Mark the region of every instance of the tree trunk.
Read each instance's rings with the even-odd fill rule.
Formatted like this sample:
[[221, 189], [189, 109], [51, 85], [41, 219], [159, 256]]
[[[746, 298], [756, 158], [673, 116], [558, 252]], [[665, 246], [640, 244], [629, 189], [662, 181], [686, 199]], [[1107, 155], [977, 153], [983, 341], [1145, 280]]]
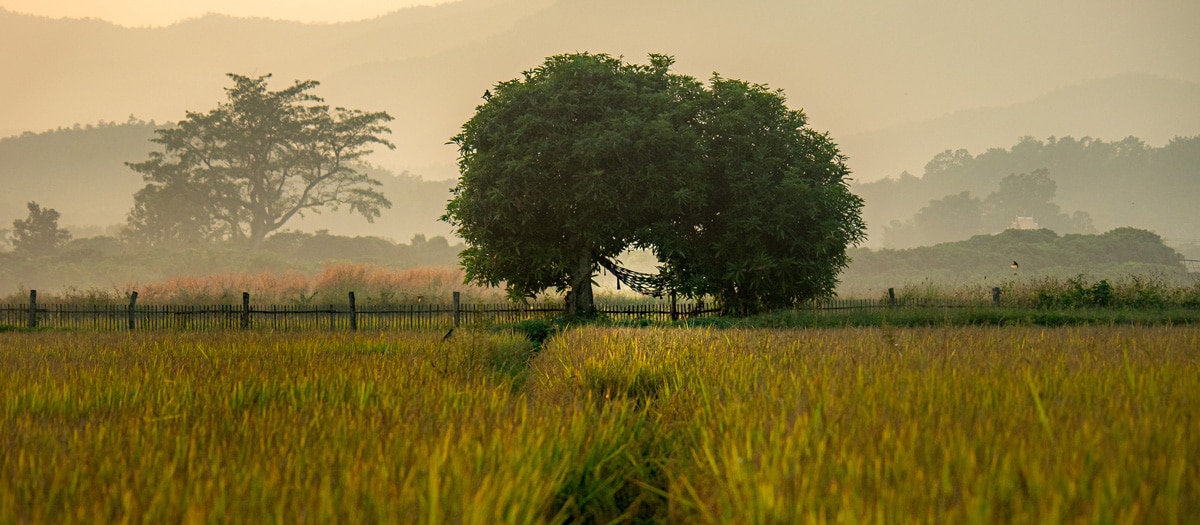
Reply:
[[593, 263], [590, 250], [584, 248], [580, 253], [575, 270], [572, 276], [571, 289], [567, 296], [567, 314], [569, 318], [592, 317], [595, 313], [594, 300], [592, 286], [592, 277]]
[[264, 221], [261, 221], [256, 218], [252, 218], [249, 227], [250, 231], [247, 239], [249, 246], [255, 249], [259, 248], [269, 231]]

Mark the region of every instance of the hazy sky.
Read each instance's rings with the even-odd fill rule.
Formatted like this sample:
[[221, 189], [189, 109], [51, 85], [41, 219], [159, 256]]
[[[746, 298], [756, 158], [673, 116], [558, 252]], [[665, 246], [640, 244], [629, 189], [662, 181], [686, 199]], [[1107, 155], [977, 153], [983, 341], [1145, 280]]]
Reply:
[[208, 13], [219, 13], [242, 17], [258, 17], [309, 22], [341, 22], [371, 18], [407, 7], [448, 3], [453, 0], [178, 0], [0, 0], [0, 7], [15, 12], [61, 18], [96, 18], [127, 26], [162, 26]]

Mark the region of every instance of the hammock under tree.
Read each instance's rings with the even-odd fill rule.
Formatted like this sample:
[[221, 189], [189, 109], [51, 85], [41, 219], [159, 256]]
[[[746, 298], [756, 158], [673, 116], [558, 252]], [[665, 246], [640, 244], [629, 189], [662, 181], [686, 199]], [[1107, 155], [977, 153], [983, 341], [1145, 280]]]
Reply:
[[621, 267], [607, 258], [601, 258], [598, 263], [615, 276], [618, 282], [617, 289], [619, 290], [622, 282], [629, 288], [641, 294], [656, 297], [662, 297], [667, 294], [673, 294], [674, 290], [669, 285], [669, 280], [660, 275], [638, 272]]

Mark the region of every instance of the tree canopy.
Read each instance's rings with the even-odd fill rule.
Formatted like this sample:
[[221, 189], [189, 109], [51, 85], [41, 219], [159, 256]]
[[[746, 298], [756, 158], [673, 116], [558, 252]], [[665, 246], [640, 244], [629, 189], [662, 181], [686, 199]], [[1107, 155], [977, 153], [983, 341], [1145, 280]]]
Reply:
[[782, 91], [755, 84], [713, 76], [698, 123], [705, 155], [704, 168], [698, 175], [705, 180], [707, 192], [701, 207], [682, 221], [673, 220], [664, 228], [657, 228], [651, 241], [671, 278], [689, 295], [713, 295], [727, 311], [742, 313], [789, 306], [797, 302], [833, 294], [839, 272], [847, 265], [846, 248], [863, 241], [865, 226], [860, 217], [862, 201], [848, 190], [845, 160], [830, 137], [809, 127], [804, 112], [788, 108]]
[[328, 107], [322, 99], [309, 92], [320, 84], [314, 80], [299, 81], [280, 91], [268, 91], [268, 75], [253, 77], [229, 74], [235, 85], [226, 89], [227, 100], [206, 113], [188, 112], [186, 118], [173, 127], [157, 130], [154, 141], [164, 149], [150, 153], [147, 161], [127, 164], [148, 182], [135, 196], [135, 205], [129, 215], [127, 233], [132, 238], [151, 243], [172, 239], [186, 241], [221, 239], [247, 240], [254, 245], [298, 215], [346, 206], [372, 221], [391, 203], [375, 188], [381, 184], [360, 171], [362, 158], [370, 153], [372, 145], [395, 147], [381, 136], [390, 131], [386, 123], [393, 119], [386, 113]]
[[505, 282], [512, 298], [528, 297], [546, 289], [571, 290], [571, 304], [583, 310], [591, 309], [591, 279], [598, 259], [615, 257], [637, 240], [640, 230], [664, 214], [682, 214], [694, 197], [686, 191], [700, 167], [702, 150], [692, 127], [700, 87], [691, 79], [669, 73], [670, 59], [654, 55], [650, 65], [633, 65], [605, 55], [575, 54], [552, 57], [520, 78], [500, 83], [452, 141], [460, 147], [460, 179], [444, 218], [469, 245], [461, 257], [469, 279], [492, 286]]
[[28, 214], [27, 218], [14, 220], [11, 232], [11, 244], [16, 252], [33, 255], [46, 255], [71, 240], [70, 232], [58, 227], [59, 211], [49, 208], [42, 208], [37, 202], [27, 202]]
[[780, 306], [832, 292], [838, 270], [846, 265], [845, 246], [862, 240], [861, 201], [846, 188], [847, 167], [829, 136], [808, 129], [803, 113], [788, 109], [781, 91], [716, 76], [709, 85], [670, 71], [672, 58], [653, 54], [648, 65], [629, 64], [608, 55], [581, 53], [552, 57], [520, 78], [497, 84], [453, 141], [460, 148], [460, 178], [444, 217], [468, 244], [461, 258], [469, 280], [491, 285], [506, 284], [511, 297], [526, 297], [550, 288], [569, 291], [569, 309], [576, 314], [591, 309], [591, 279], [601, 260], [614, 258], [631, 245], [653, 249], [663, 263], [660, 273], [669, 287], [687, 295], [715, 295], [725, 306], [740, 311]]

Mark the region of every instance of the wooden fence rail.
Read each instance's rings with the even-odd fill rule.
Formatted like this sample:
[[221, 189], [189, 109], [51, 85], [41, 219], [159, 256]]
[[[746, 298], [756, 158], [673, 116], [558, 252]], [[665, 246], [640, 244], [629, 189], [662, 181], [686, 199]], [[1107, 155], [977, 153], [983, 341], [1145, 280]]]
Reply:
[[[351, 291], [348, 303], [337, 305], [253, 305], [247, 292], [240, 305], [138, 305], [136, 292], [131, 295], [129, 304], [38, 304], [36, 292], [31, 290], [29, 304], [0, 304], [0, 325], [92, 330], [231, 330], [240, 329], [307, 330], [321, 329], [338, 330], [443, 329], [466, 324], [521, 322], [530, 319], [557, 317], [563, 315], [562, 306], [542, 303], [527, 305], [461, 303], [459, 294], [455, 291], [453, 304], [359, 305]], [[664, 321], [718, 315], [718, 310], [704, 306], [704, 302], [678, 303], [674, 301], [623, 305], [597, 305], [597, 312], [616, 319]], [[900, 307], [943, 307], [952, 308], [999, 305], [999, 290], [994, 288], [992, 301], [958, 301], [907, 299], [897, 300], [891, 289], [886, 299], [830, 299], [811, 302], [799, 308], [821, 312]]]

